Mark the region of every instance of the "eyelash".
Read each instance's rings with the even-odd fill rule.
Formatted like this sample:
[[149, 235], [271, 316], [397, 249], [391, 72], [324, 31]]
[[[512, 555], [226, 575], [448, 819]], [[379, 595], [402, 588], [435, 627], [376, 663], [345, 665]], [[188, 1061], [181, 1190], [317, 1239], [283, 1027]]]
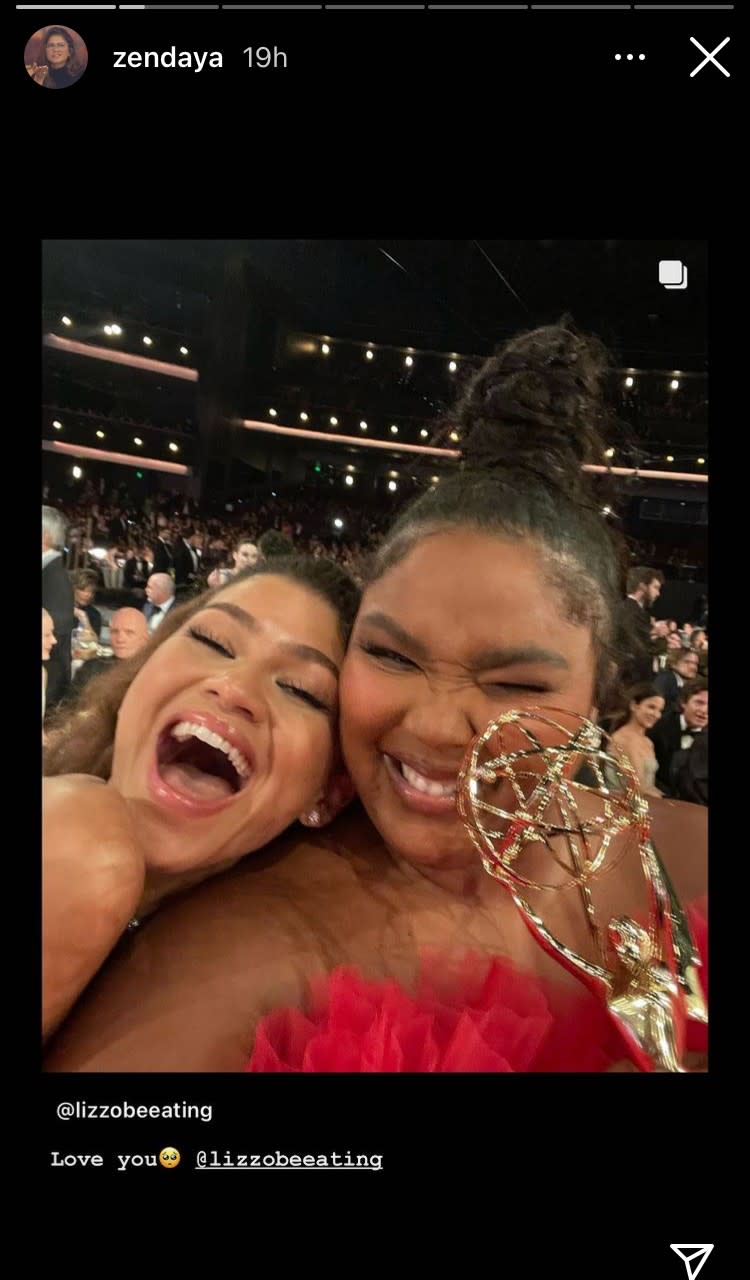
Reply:
[[406, 667], [414, 667], [417, 665], [402, 655], [389, 649], [374, 645], [362, 644], [361, 647], [363, 651], [373, 657], [392, 661], [398, 665]]
[[313, 707], [329, 715], [332, 709], [303, 687], [290, 682], [277, 682], [279, 687], [292, 693], [293, 695], [306, 702]]
[[[291, 682], [277, 682], [279, 688], [289, 692], [298, 699], [327, 714], [331, 714], [331, 708], [302, 686]], [[188, 630], [188, 636], [231, 659], [235, 658], [235, 653], [224, 644], [208, 633], [203, 632], [191, 626]]]
[[[403, 668], [413, 668], [417, 665], [402, 655], [395, 651], [375, 645], [361, 644], [362, 650], [373, 657], [390, 661]], [[544, 694], [548, 692], [547, 687], [521, 684], [511, 684], [499, 682], [492, 682], [485, 687]]]
[[200, 631], [197, 628], [191, 627], [188, 630], [188, 635], [195, 640], [200, 642], [230, 658], [235, 658], [235, 653], [209, 633]]

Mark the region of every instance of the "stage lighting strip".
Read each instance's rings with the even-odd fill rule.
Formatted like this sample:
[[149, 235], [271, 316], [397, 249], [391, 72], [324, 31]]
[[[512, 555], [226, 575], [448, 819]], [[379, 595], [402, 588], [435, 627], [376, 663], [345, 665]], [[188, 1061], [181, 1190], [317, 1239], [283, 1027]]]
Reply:
[[[374, 449], [387, 450], [393, 453], [406, 453], [448, 460], [458, 460], [461, 456], [461, 451], [406, 444], [395, 444], [391, 441], [371, 439], [365, 440], [360, 437], [339, 435], [332, 436], [318, 431], [277, 425], [261, 421], [237, 418], [232, 420], [232, 424], [248, 430], [315, 441], [320, 445], [340, 444], [356, 446], [361, 449]], [[705, 474], [655, 471], [590, 464], [585, 464], [582, 469], [593, 474], [609, 474], [614, 476], [707, 483], [709, 476]]]
[[199, 377], [197, 369], [170, 363], [94, 345], [60, 337], [51, 333], [44, 336], [44, 345], [69, 354], [74, 354], [118, 364], [132, 368], [156, 373], [160, 375], [198, 383]]
[[128, 466], [142, 470], [151, 470], [160, 472], [186, 476], [191, 474], [191, 468], [183, 464], [173, 463], [163, 460], [99, 449], [51, 440], [42, 440], [42, 450], [73, 457], [82, 458], [99, 462], [110, 462], [115, 464]]

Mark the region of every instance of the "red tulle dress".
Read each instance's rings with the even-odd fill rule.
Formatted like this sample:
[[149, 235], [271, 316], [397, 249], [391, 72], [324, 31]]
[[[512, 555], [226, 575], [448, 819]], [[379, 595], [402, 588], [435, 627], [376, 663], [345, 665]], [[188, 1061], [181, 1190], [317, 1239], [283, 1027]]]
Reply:
[[[468, 954], [458, 963], [436, 954], [425, 954], [418, 986], [412, 995], [393, 980], [371, 981], [345, 967], [311, 983], [306, 1011], [290, 1008], [274, 1011], [259, 1022], [247, 1072], [602, 1072], [628, 1057], [622, 1038], [600, 1002], [581, 985], [580, 992], [518, 972], [509, 960]], [[700, 976], [706, 998], [708, 973], [706, 899], [687, 908], [690, 927], [702, 961]], [[689, 1022], [687, 1045], [689, 1052], [706, 1052], [707, 1027]]]

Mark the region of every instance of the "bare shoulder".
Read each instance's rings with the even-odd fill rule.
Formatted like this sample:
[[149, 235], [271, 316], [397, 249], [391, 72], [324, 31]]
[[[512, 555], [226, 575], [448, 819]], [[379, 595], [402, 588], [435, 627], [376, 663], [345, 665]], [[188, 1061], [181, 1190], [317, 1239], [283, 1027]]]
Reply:
[[53, 1030], [105, 960], [132, 915], [142, 893], [144, 877], [143, 859], [126, 805], [113, 789], [100, 780], [83, 775], [45, 779], [43, 786], [43, 1027], [45, 1036]]
[[353, 961], [382, 927], [384, 908], [372, 883], [388, 881], [389, 868], [365, 819], [343, 820], [329, 833], [309, 838], [299, 830], [275, 843], [272, 849], [249, 857], [227, 873], [166, 904], [136, 932], [125, 937], [60, 1030], [48, 1054], [44, 1069], [57, 1071], [240, 1071], [250, 1053], [257, 1019], [276, 1006], [301, 1003], [310, 976]]
[[649, 805], [652, 821], [651, 835], [655, 846], [683, 904], [706, 895], [708, 890], [708, 811], [705, 806], [665, 798], [651, 800]]

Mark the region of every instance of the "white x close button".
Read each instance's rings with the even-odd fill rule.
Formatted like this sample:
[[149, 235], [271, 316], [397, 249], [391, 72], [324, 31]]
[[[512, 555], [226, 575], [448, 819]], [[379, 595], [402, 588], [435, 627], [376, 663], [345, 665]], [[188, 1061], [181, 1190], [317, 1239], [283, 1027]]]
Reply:
[[725, 77], [730, 78], [730, 72], [718, 62], [715, 56], [718, 53], [729, 43], [731, 37], [726, 37], [714, 50], [710, 52], [701, 45], [694, 37], [689, 37], [692, 44], [705, 56], [703, 60], [690, 74], [690, 78], [694, 77], [711, 62]]

